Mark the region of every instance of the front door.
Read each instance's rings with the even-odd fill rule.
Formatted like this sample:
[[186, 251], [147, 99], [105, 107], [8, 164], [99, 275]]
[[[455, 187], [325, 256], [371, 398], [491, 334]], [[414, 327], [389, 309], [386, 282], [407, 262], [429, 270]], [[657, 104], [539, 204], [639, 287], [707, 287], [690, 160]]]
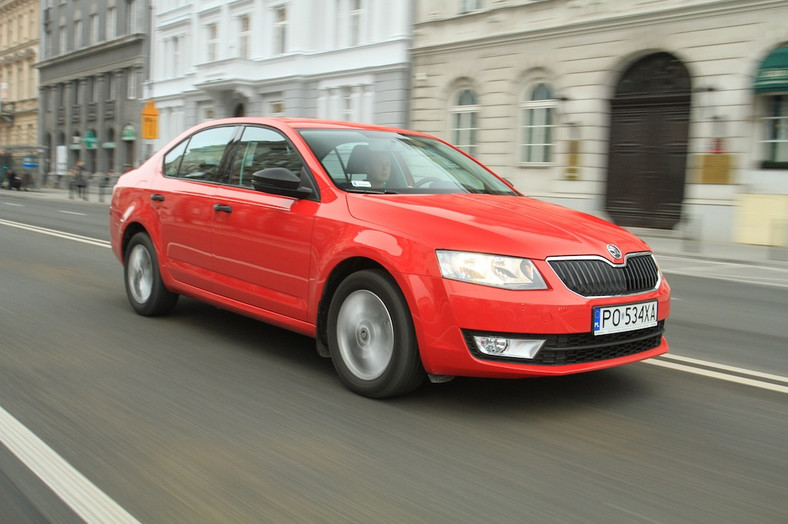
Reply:
[[685, 181], [691, 93], [689, 74], [683, 64], [669, 53], [658, 53], [643, 58], [628, 69], [618, 84], [615, 97], [611, 102], [611, 131], [609, 145], [609, 161], [605, 199], [606, 209], [614, 222], [622, 226], [672, 229], [681, 221]]
[[260, 192], [253, 189], [251, 179], [253, 173], [266, 168], [283, 167], [297, 173], [302, 173], [303, 161], [285, 137], [273, 129], [251, 126], [245, 129], [237, 145], [227, 184], [218, 186], [214, 198], [217, 208], [213, 223], [213, 244], [215, 283], [217, 293], [258, 309], [286, 317], [303, 321], [307, 321], [312, 228], [319, 203], [308, 199], [299, 199]]

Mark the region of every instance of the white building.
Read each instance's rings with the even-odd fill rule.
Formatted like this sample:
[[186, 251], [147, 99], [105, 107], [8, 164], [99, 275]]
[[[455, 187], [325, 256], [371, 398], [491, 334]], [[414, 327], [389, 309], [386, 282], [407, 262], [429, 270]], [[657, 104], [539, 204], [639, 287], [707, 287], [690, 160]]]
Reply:
[[406, 126], [409, 108], [410, 57], [412, 15], [410, 0], [158, 0], [154, 4], [150, 78], [145, 97], [153, 99], [159, 112], [159, 139], [150, 145], [153, 151], [191, 125], [211, 119], [236, 116], [289, 116], [352, 120], [385, 125]]
[[411, 127], [438, 135], [464, 147], [528, 194], [603, 216], [625, 226], [662, 229], [707, 240], [785, 246], [788, 234], [788, 1], [778, 0], [420, 0], [415, 4]]

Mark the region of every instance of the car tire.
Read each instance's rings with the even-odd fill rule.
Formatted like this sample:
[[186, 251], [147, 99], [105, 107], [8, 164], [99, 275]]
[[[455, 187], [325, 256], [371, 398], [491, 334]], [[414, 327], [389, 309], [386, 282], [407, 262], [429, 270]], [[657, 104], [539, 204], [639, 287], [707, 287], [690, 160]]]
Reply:
[[377, 270], [364, 270], [349, 275], [338, 287], [330, 303], [328, 315], [328, 332], [329, 350], [333, 364], [341, 380], [347, 388], [361, 395], [372, 398], [383, 398], [406, 394], [416, 389], [423, 381], [426, 376], [420, 360], [412, 319], [404, 297], [395, 282], [384, 272]]
[[154, 316], [169, 313], [177, 303], [178, 295], [169, 291], [162, 282], [157, 256], [150, 237], [145, 233], [137, 233], [131, 239], [126, 248], [124, 260], [124, 281], [128, 300], [135, 311], [139, 314], [145, 316]]

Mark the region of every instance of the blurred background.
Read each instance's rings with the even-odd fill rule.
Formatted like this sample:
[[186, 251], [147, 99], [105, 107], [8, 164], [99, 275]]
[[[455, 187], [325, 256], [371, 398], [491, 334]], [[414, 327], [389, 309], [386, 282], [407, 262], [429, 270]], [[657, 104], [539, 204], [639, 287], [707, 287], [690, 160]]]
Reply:
[[52, 186], [79, 160], [89, 172], [115, 176], [139, 164], [189, 126], [209, 119], [237, 116], [319, 117], [389, 125], [429, 132], [462, 147], [527, 194], [607, 218], [623, 226], [682, 238], [772, 246], [788, 245], [788, 27], [788, 4], [783, 0], [417, 0], [188, 1], [184, 0], [0, 0], [0, 169], [13, 171], [31, 188]]

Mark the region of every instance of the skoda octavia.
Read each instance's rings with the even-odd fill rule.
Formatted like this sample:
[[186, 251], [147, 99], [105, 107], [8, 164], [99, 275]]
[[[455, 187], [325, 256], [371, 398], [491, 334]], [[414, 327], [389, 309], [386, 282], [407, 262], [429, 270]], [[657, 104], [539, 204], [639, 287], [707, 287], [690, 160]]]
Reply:
[[181, 294], [315, 338], [318, 354], [330, 358], [342, 383], [355, 393], [376, 398], [405, 394], [427, 379], [439, 383], [457, 376], [510, 378], [578, 373], [626, 364], [667, 352], [663, 325], [670, 312], [670, 291], [647, 244], [628, 232], [601, 219], [527, 197], [472, 158], [439, 139], [422, 133], [359, 124], [302, 119], [237, 118], [207, 122], [184, 132], [137, 169], [123, 175], [114, 189], [110, 215], [112, 249], [123, 265], [125, 289], [132, 308], [142, 315], [167, 314]]

